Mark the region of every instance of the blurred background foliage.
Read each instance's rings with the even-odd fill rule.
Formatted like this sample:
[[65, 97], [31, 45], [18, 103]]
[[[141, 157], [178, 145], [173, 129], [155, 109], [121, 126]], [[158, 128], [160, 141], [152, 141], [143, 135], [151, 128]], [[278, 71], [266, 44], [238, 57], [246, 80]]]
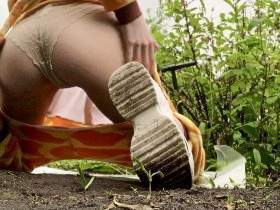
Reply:
[[[161, 0], [161, 4], [156, 17], [149, 20], [154, 36], [161, 46], [161, 50], [157, 53], [157, 60], [160, 67], [172, 64], [178, 64], [195, 60], [196, 64], [192, 67], [182, 69], [176, 73], [177, 77], [178, 88], [173, 86], [171, 73], [160, 72], [166, 88], [179, 109], [200, 127], [208, 159], [207, 164], [210, 168], [215, 159], [215, 153], [213, 148], [214, 144], [228, 144], [245, 156], [247, 160], [247, 170], [248, 178], [258, 183], [269, 179], [274, 181], [279, 178], [280, 160], [280, 70], [280, 2], [276, 0], [258, 0], [247, 2], [236, 0], [223, 0], [231, 8], [231, 12], [227, 14], [220, 14], [220, 22], [215, 21], [207, 16], [203, 0], [186, 1], [182, 0]], [[193, 6], [194, 1], [200, 5]]]

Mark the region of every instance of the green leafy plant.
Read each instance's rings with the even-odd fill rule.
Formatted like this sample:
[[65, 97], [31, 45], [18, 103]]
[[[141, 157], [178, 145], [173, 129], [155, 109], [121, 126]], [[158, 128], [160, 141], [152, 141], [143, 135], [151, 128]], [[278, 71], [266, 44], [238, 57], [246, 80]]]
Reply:
[[231, 10], [228, 14], [220, 14], [219, 21], [214, 21], [216, 17], [212, 17], [207, 14], [203, 0], [188, 1], [184, 0], [162, 0], [156, 18], [149, 20], [155, 37], [161, 45], [161, 49], [157, 55], [157, 60], [160, 66], [183, 63], [189, 61], [195, 61], [196, 65], [192, 67], [183, 69], [177, 73], [177, 80], [178, 88], [173, 87], [172, 73], [161, 73], [163, 83], [177, 106], [182, 108], [182, 112], [195, 122], [201, 130], [208, 159], [210, 163], [215, 157], [213, 146], [217, 144], [226, 144], [234, 148], [247, 158], [247, 170], [249, 178], [260, 177], [267, 177], [280, 171], [280, 79], [280, 21], [279, 17], [280, 5], [279, 0], [257, 0], [251, 1], [223, 0]]
[[95, 178], [94, 176], [90, 176], [92, 177], [89, 179], [86, 178], [84, 171], [84, 168], [83, 170], [79, 164], [78, 169], [80, 181], [80, 183], [84, 191], [86, 191], [92, 184]]
[[139, 165], [142, 172], [146, 175], [148, 182], [148, 187], [149, 191], [147, 197], [148, 202], [151, 198], [152, 194], [152, 187], [153, 177], [157, 175], [161, 176], [159, 177], [164, 177], [164, 174], [160, 171], [159, 171], [152, 173], [151, 170], [147, 170], [144, 166], [143, 164], [138, 158], [134, 157], [133, 160]]
[[76, 170], [79, 166], [80, 165], [83, 170], [90, 172], [106, 174], [132, 174], [133, 170], [130, 168], [114, 164], [100, 161], [90, 160], [61, 160], [63, 161], [58, 161], [48, 164], [49, 167], [58, 168], [62, 168], [66, 170]]

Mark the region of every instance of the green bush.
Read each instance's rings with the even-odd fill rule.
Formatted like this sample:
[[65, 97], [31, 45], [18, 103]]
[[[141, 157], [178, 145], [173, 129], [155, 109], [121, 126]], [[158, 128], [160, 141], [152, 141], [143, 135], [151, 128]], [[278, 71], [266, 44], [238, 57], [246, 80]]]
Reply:
[[177, 105], [183, 107], [183, 112], [197, 124], [201, 130], [207, 155], [209, 161], [215, 157], [213, 145], [218, 144], [226, 144], [233, 147], [247, 158], [247, 173], [257, 176], [272, 174], [279, 174], [280, 168], [280, 77], [280, 4], [278, 0], [258, 0], [248, 3], [244, 3], [239, 0], [223, 0], [232, 10], [229, 14], [220, 14], [220, 23], [216, 23], [210, 18], [206, 18], [204, 0], [197, 0], [199, 7], [193, 7], [193, 1], [171, 0], [161, 0], [161, 5], [156, 18], [150, 20], [154, 36], [162, 47], [157, 57], [160, 66], [171, 64], [177, 64], [188, 61], [196, 61], [197, 65], [177, 73], [179, 89], [175, 90], [172, 86], [170, 73], [165, 73], [162, 77], [166, 86]]

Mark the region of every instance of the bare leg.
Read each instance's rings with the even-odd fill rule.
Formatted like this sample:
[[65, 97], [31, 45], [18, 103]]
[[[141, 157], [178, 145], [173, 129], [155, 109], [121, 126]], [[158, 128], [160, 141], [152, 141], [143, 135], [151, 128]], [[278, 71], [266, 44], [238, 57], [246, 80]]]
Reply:
[[20, 121], [32, 124], [41, 124], [45, 114], [52, 100], [52, 99], [58, 88], [53, 85], [45, 78], [41, 74], [29, 58], [12, 43], [7, 39], [3, 49], [0, 55], [0, 73], [1, 107], [4, 112], [11, 117]]
[[123, 122], [124, 120], [119, 114], [113, 105], [109, 96], [108, 89], [108, 81], [113, 71], [124, 64], [124, 56], [122, 43], [117, 24], [114, 18], [110, 15], [103, 12], [101, 13], [89, 15], [73, 24], [65, 30], [56, 44], [53, 57], [53, 65], [57, 75], [62, 79], [72, 86], [78, 86], [84, 89], [92, 100], [98, 106], [100, 110], [114, 122]]
[[[52, 60], [53, 64], [54, 70], [58, 77], [67, 82], [71, 86], [78, 86], [84, 89], [91, 99], [105, 115], [114, 122], [123, 122], [124, 120], [116, 110], [112, 103], [108, 93], [108, 80], [113, 71], [124, 64], [123, 47], [116, 20], [111, 14], [100, 11], [95, 13], [77, 21], [66, 28], [56, 44]], [[1, 52], [0, 59], [0, 82], [3, 102], [2, 109], [10, 116], [21, 121], [33, 124], [40, 124], [54, 95], [58, 88], [49, 82], [38, 70], [27, 56], [12, 43], [7, 38], [7, 42]], [[52, 31], [49, 31], [51, 39]], [[54, 26], [51, 30], [56, 30]]]

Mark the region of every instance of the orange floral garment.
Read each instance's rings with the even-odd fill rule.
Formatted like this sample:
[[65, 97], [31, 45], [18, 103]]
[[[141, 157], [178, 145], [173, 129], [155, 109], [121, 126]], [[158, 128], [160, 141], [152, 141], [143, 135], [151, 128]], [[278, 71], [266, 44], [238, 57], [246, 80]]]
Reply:
[[38, 126], [26, 124], [12, 119], [0, 112], [3, 121], [9, 128], [9, 133], [0, 144], [0, 168], [5, 169], [21, 171], [30, 171], [39, 166], [55, 161], [69, 159], [89, 159], [100, 160], [120, 164], [126, 166], [132, 166], [130, 155], [130, 140], [133, 134], [133, 130], [130, 123], [125, 123], [110, 125], [91, 126], [58, 117], [49, 118], [45, 118], [45, 126]]
[[[109, 125], [91, 126], [78, 123], [66, 119], [58, 118], [46, 118], [44, 125], [40, 126], [30, 125], [11, 119], [0, 111], [0, 117], [2, 117], [9, 128], [9, 133], [3, 141], [0, 140], [0, 168], [4, 168], [12, 170], [17, 170], [30, 171], [36, 167], [53, 161], [67, 159], [91, 159], [100, 160], [117, 163], [128, 166], [132, 165], [129, 151], [131, 138], [133, 133], [133, 129], [129, 123]], [[8, 31], [18, 22], [24, 18], [32, 14], [37, 10], [46, 5], [51, 3], [64, 4], [75, 2], [90, 2], [104, 5], [106, 11], [115, 10], [127, 5], [136, 0], [8, 0], [10, 14], [0, 32], [0, 36], [5, 36]], [[192, 150], [194, 161], [194, 170], [195, 180], [204, 171], [205, 161], [205, 153], [200, 132], [197, 126], [189, 119], [177, 112], [168, 95], [165, 94], [169, 102], [174, 115], [181, 121], [187, 132], [188, 136], [188, 142]], [[164, 92], [155, 63], [154, 73], [153, 73], [155, 81], [159, 84]]]

